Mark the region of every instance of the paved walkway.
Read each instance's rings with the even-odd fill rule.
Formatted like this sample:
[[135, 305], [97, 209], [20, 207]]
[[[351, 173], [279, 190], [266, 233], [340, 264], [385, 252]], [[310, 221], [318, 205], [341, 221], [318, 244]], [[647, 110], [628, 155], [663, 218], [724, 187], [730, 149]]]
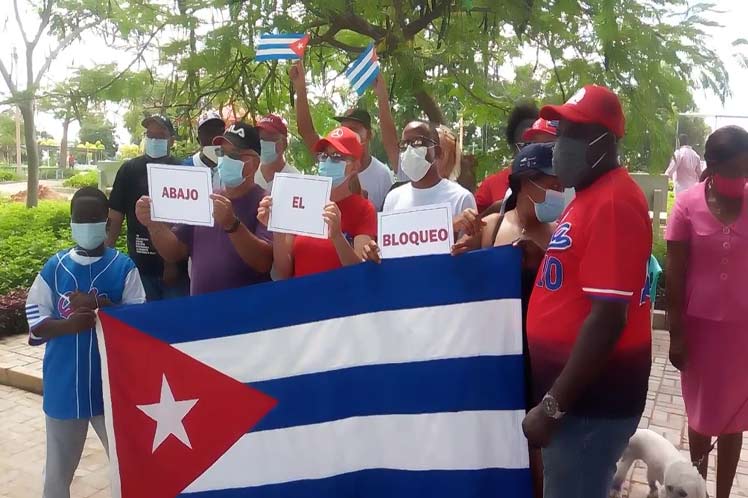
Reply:
[[[41, 408], [41, 399], [38, 395], [0, 385], [0, 498], [32, 498], [41, 496], [40, 489], [41, 474], [44, 457], [44, 421]], [[675, 445], [688, 457], [687, 429], [681, 395], [679, 374], [667, 361], [668, 340], [666, 332], [656, 331], [654, 335], [654, 357], [647, 404], [641, 424], [663, 435]], [[72, 498], [109, 497], [106, 455], [91, 429], [82, 461], [73, 485]], [[19, 378], [32, 377], [38, 382], [41, 372], [42, 348], [27, 347], [24, 335], [0, 340], [0, 384]], [[631, 482], [624, 487], [624, 498], [646, 498], [648, 491], [644, 465], [637, 464], [631, 474]], [[746, 438], [732, 497], [748, 497], [748, 438]], [[710, 496], [715, 497], [714, 479], [715, 455], [710, 456], [710, 472], [707, 486]]]

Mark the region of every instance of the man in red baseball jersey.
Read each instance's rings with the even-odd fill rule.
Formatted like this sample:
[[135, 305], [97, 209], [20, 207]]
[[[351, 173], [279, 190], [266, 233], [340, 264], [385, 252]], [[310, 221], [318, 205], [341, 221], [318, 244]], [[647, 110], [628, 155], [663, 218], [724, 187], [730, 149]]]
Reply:
[[590, 85], [583, 88], [564, 105], [544, 107], [540, 117], [559, 121], [559, 136], [553, 155], [554, 169], [563, 186], [576, 188], [576, 198], [566, 209], [550, 242], [529, 305], [527, 331], [536, 406], [526, 416], [523, 427], [531, 445], [542, 447], [545, 470], [545, 498], [603, 498], [608, 496], [616, 464], [638, 424], [645, 404], [650, 366], [650, 311], [647, 266], [652, 244], [652, 228], [644, 195], [618, 161], [617, 144], [624, 134], [625, 120], [618, 97], [605, 87]]

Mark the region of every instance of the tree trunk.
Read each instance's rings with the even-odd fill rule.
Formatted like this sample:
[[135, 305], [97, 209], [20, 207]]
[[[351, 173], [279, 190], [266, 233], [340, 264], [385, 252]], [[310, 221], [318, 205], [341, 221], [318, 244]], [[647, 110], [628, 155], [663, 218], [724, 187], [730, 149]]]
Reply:
[[66, 169], [68, 166], [68, 131], [71, 120], [67, 115], [63, 122], [63, 129], [62, 138], [60, 144], [60, 148], [58, 160], [58, 167], [61, 169]]
[[32, 100], [20, 103], [19, 106], [23, 117], [24, 133], [27, 152], [27, 170], [28, 174], [27, 195], [27, 207], [35, 207], [38, 202], [39, 170], [39, 153], [36, 135], [34, 111], [34, 105]]

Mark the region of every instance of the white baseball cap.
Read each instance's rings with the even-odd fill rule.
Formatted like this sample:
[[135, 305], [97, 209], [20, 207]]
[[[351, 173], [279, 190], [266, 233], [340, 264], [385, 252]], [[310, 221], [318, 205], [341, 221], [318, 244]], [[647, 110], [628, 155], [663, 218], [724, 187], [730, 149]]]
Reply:
[[204, 112], [199, 118], [198, 121], [198, 129], [203, 126], [206, 122], [217, 120], [223, 122], [223, 120], [218, 112], [214, 110]]

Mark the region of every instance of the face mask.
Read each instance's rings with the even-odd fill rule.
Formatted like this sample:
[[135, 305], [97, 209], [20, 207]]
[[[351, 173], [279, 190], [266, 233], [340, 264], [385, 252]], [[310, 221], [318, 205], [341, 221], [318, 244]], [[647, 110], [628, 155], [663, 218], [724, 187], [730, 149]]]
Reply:
[[432, 165], [425, 157], [428, 149], [427, 147], [413, 147], [408, 145], [405, 151], [400, 155], [400, 166], [411, 181], [418, 182], [427, 174]]
[[225, 156], [219, 158], [217, 165], [218, 172], [222, 185], [232, 188], [241, 185], [245, 180], [243, 176], [244, 163], [242, 161]]
[[332, 178], [333, 186], [338, 186], [344, 182], [346, 176], [345, 173], [346, 161], [335, 161], [329, 158], [318, 163], [318, 172], [319, 176], [329, 177]]
[[574, 200], [576, 193], [574, 188], [566, 188], [563, 193], [564, 196], [565, 206], [567, 206]]
[[203, 155], [215, 164], [219, 163], [218, 162], [217, 150], [221, 147], [217, 146], [210, 145], [212, 146], [203, 146], [202, 151]]
[[538, 220], [542, 223], [550, 223], [556, 221], [561, 215], [567, 204], [565, 198], [564, 193], [549, 189], [545, 189], [534, 182], [530, 182], [540, 189], [544, 190], [545, 194], [545, 198], [543, 202], [537, 203], [530, 198], [534, 205], [535, 213]]
[[552, 163], [554, 171], [557, 176], [564, 187], [577, 187], [585, 185], [595, 177], [594, 170], [604, 158], [606, 154], [602, 154], [592, 165], [588, 165], [587, 160], [587, 150], [589, 146], [594, 144], [606, 137], [608, 133], [607, 132], [602, 135], [588, 144], [584, 140], [566, 137], [559, 137], [554, 147]]
[[738, 199], [743, 197], [747, 180], [745, 177], [741, 177], [733, 178], [725, 177], [717, 173], [712, 176], [712, 185], [719, 194], [724, 197], [734, 199]]
[[168, 140], [165, 139], [147, 138], [145, 140], [145, 154], [151, 158], [156, 159], [164, 157], [168, 155]]
[[278, 154], [276, 150], [276, 142], [270, 141], [260, 140], [261, 148], [261, 162], [264, 164], [269, 164], [274, 162], [278, 159]]
[[87, 250], [93, 250], [101, 246], [104, 242], [106, 238], [106, 222], [92, 223], [70, 223], [71, 228], [72, 237], [78, 246]]

